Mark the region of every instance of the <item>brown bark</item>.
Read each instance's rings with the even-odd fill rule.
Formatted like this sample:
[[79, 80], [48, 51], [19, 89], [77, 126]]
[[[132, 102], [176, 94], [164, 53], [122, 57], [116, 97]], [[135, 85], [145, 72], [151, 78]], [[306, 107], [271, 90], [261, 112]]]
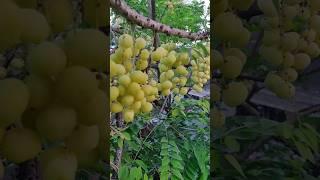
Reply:
[[142, 15], [138, 13], [134, 10], [129, 7], [123, 0], [110, 0], [110, 4], [112, 8], [113, 8], [120, 13], [127, 19], [140, 26], [154, 30], [158, 32], [167, 33], [165, 34], [177, 36], [190, 39], [193, 40], [201, 40], [208, 39], [209, 37], [209, 32], [201, 32], [193, 33], [189, 32], [179, 29], [173, 28], [164, 24], [158, 22]]

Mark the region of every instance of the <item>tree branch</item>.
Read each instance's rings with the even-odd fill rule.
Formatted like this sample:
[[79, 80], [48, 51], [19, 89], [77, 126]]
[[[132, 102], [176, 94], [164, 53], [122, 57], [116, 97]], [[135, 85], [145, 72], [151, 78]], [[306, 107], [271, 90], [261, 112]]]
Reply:
[[164, 24], [160, 23], [156, 21], [146, 17], [138, 13], [134, 10], [129, 7], [123, 0], [110, 0], [110, 3], [111, 7], [118, 11], [120, 13], [127, 19], [138, 25], [151, 29], [155, 31], [165, 33], [169, 35], [179, 36], [185, 38], [187, 38], [193, 40], [199, 40], [208, 39], [209, 37], [209, 32], [201, 32], [193, 33], [189, 32], [179, 29], [173, 28]]

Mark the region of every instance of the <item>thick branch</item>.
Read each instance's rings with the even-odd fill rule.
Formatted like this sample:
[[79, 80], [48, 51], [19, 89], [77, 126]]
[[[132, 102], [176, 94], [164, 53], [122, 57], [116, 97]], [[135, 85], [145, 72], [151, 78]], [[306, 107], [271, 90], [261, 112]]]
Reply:
[[112, 7], [120, 13], [127, 19], [133, 22], [138, 25], [151, 29], [155, 31], [165, 33], [169, 35], [173, 35], [178, 36], [185, 38], [187, 38], [193, 40], [201, 40], [209, 38], [209, 32], [203, 32], [193, 33], [171, 27], [163, 24], [151, 19], [144, 16], [138, 13], [134, 10], [129, 7], [123, 0], [110, 0], [110, 3]]

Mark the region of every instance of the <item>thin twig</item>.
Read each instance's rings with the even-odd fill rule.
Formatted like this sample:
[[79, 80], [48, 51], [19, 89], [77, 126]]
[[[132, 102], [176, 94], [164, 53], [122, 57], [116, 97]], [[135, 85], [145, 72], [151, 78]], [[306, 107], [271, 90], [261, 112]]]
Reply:
[[142, 147], [151, 134], [165, 121], [162, 121], [162, 122], [153, 127], [153, 128], [146, 137], [143, 141], [139, 148], [139, 149], [135, 155], [134, 160], [136, 160], [136, 159], [142, 148]]

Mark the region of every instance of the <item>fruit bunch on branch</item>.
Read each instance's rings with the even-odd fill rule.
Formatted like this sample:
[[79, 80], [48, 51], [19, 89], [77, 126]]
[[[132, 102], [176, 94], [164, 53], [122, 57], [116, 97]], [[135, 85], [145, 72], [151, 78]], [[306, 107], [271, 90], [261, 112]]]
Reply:
[[206, 46], [202, 45], [202, 49], [193, 48], [192, 55], [187, 52], [180, 51], [174, 43], [170, 43], [164, 44], [154, 50], [148, 50], [146, 41], [142, 38], [133, 39], [133, 37], [127, 34], [124, 34], [119, 37], [118, 47], [110, 57], [110, 70], [111, 82], [110, 96], [111, 110], [112, 114], [121, 113], [124, 121], [128, 123], [133, 121], [136, 114], [143, 113], [150, 113], [153, 109], [153, 102], [158, 100], [162, 97], [174, 95], [177, 102], [189, 92], [190, 87], [199, 92], [203, 91], [203, 86], [209, 80], [210, 66], [210, 52], [209, 45]]
[[[214, 113], [216, 118], [217, 127], [221, 127], [224, 120], [223, 113], [219, 112], [219, 104], [223, 103], [228, 106], [235, 107], [241, 105], [247, 101], [254, 82], [252, 81], [263, 79], [264, 86], [280, 98], [290, 100], [295, 97], [295, 88], [294, 83], [304, 71], [320, 54], [320, 16], [318, 15], [320, 10], [320, 1], [312, 0], [303, 1], [297, 0], [256, 0], [258, 1], [250, 0], [241, 1], [233, 0], [215, 0], [216, 4], [214, 7], [214, 36], [218, 44], [213, 52], [214, 81], [213, 88], [214, 94], [213, 99], [216, 103]], [[243, 12], [250, 11], [251, 7], [256, 7], [259, 11], [258, 15], [243, 20], [238, 14], [239, 11]], [[260, 65], [264, 67], [262, 71], [252, 75], [244, 75], [243, 71], [249, 71], [251, 64], [257, 64], [258, 60]], [[257, 52], [249, 54], [246, 50], [249, 44], [255, 41]], [[254, 39], [252, 31], [261, 34], [260, 39]], [[258, 77], [243, 81], [248, 77], [257, 76], [258, 73]]]

